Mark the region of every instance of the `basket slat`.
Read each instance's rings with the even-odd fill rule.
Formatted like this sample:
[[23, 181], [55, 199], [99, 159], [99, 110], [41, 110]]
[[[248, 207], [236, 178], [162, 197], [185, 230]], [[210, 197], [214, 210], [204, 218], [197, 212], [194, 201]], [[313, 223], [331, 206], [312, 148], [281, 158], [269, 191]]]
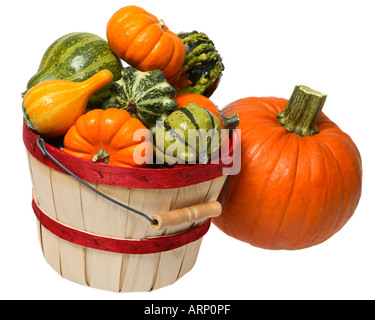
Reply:
[[[192, 269], [195, 264], [197, 257], [197, 252], [199, 251], [202, 240], [203, 239], [199, 239], [199, 240], [188, 245], [185, 253], [185, 257], [182, 263], [181, 267], [180, 272], [177, 279], [179, 279], [188, 272]], [[207, 203], [216, 200], [227, 178], [226, 176], [222, 176], [212, 181], [210, 188], [206, 194], [206, 196], [202, 203]]]
[[[199, 240], [188, 245], [185, 253], [185, 257], [182, 263], [181, 267], [180, 272], [177, 279], [181, 278], [184, 275], [192, 269], [195, 264], [197, 257], [197, 252], [199, 251], [202, 240], [203, 239], [199, 239]], [[223, 176], [213, 180], [208, 191], [207, 191], [205, 199], [202, 200], [202, 203], [207, 203], [216, 200], [227, 178], [226, 176]]]
[[198, 254], [203, 239], [202, 238], [198, 240], [189, 244], [186, 249], [185, 252], [184, 259], [181, 264], [180, 270], [177, 279], [174, 281], [176, 281], [189, 272], [194, 266], [197, 259]]
[[[180, 271], [187, 252], [189, 253], [192, 250], [188, 250], [190, 244], [172, 252], [162, 252], [160, 257], [158, 273], [155, 284], [154, 289], [158, 289], [176, 281], [179, 277]], [[202, 203], [213, 182], [211, 180], [203, 183], [194, 185], [186, 188], [180, 188], [171, 206], [167, 211], [179, 208], [187, 207], [195, 204]], [[171, 234], [176, 233], [188, 228], [192, 227], [195, 223], [193, 223], [179, 225], [181, 226], [167, 228], [166, 233]], [[200, 220], [197, 224], [202, 224]], [[190, 256], [186, 256], [187, 260]]]
[[[51, 169], [41, 163], [27, 152], [30, 170], [31, 179], [33, 187], [33, 196], [38, 205], [44, 210], [50, 214], [50, 216], [56, 219], [56, 213], [54, 203], [51, 180]], [[47, 261], [55, 271], [61, 274], [60, 253], [60, 240], [38, 223], [39, 237], [44, 256]]]
[[[97, 234], [107, 235], [113, 237], [124, 238], [127, 221], [127, 215], [123, 213], [123, 209], [104, 199], [87, 189], [81, 188], [81, 199], [85, 223], [87, 231]], [[121, 272], [121, 268], [122, 256], [114, 253], [87, 248], [86, 251], [86, 273], [88, 284], [93, 287], [113, 291], [119, 291], [119, 279]], [[128, 205], [129, 194], [129, 190], [125, 188], [115, 188], [102, 185], [90, 184], [104, 193], [109, 194], [115, 199]]]
[[[81, 205], [80, 190], [81, 187], [79, 183], [68, 176], [51, 169], [51, 182], [54, 198], [54, 203], [56, 211], [56, 216], [57, 220], [75, 228], [84, 230], [85, 226], [84, 224]], [[86, 284], [86, 276], [84, 271], [85, 259], [85, 248], [75, 245], [63, 240], [60, 240], [60, 255], [61, 275], [65, 278], [81, 284]]]

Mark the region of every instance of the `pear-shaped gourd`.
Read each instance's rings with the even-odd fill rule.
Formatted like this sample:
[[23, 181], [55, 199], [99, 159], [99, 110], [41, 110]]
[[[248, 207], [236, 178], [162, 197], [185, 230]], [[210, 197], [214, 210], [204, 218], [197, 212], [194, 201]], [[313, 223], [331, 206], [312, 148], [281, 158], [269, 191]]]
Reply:
[[50, 80], [42, 82], [31, 88], [23, 98], [23, 110], [25, 123], [33, 130], [46, 137], [58, 137], [64, 135], [80, 116], [85, 113], [88, 101], [92, 94], [112, 82], [113, 76], [109, 70], [102, 70], [90, 78], [82, 82], [75, 82], [64, 80]]

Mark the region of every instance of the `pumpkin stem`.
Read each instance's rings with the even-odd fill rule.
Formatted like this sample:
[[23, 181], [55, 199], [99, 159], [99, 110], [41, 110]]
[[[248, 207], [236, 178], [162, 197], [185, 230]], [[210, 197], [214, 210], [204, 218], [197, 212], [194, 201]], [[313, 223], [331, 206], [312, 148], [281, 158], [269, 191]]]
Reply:
[[312, 136], [320, 132], [315, 122], [323, 107], [326, 100], [327, 95], [323, 94], [308, 87], [307, 86], [297, 85], [284, 111], [277, 114], [278, 122], [289, 131], [300, 135], [301, 136]]
[[239, 119], [239, 115], [237, 114], [231, 114], [233, 115], [226, 116], [220, 111], [219, 111], [222, 117], [223, 121], [225, 125], [225, 128], [229, 130], [232, 130], [239, 126], [240, 121]]
[[103, 149], [99, 149], [92, 159], [92, 161], [96, 163], [98, 162], [102, 162], [107, 164], [109, 163], [109, 159], [110, 155], [108, 152]]
[[160, 19], [162, 20], [159, 20], [158, 24], [163, 31], [164, 31], [165, 25], [165, 24], [164, 20]]

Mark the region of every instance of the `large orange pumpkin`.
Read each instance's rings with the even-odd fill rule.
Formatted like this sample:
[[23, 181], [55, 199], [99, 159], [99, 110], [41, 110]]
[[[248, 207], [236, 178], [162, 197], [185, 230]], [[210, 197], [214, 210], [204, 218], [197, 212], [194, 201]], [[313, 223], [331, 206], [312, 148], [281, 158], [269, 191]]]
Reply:
[[[113, 108], [105, 110], [99, 109], [94, 109], [79, 117], [75, 124], [69, 129], [64, 138], [64, 146], [63, 150], [68, 153], [95, 162], [103, 162], [111, 165], [122, 166], [142, 167], [152, 162], [153, 156], [153, 147], [151, 135], [145, 126], [137, 119], [132, 117], [127, 111]], [[139, 135], [137, 139], [135, 135], [138, 130]]]
[[221, 217], [213, 219], [213, 223], [228, 235], [257, 247], [268, 249], [285, 249], [292, 250], [306, 248], [322, 243], [341, 229], [352, 216], [360, 200], [362, 181], [362, 170], [360, 154], [353, 140], [325, 115], [321, 112], [326, 96], [303, 86], [297, 86], [289, 102], [284, 99], [271, 97], [265, 98], [246, 98], [233, 102], [223, 109], [224, 114], [238, 113], [241, 120], [241, 172], [231, 178], [226, 195], [226, 200]]
[[111, 50], [120, 58], [136, 69], [143, 71], [161, 70], [169, 82], [172, 83], [178, 78], [180, 70], [185, 60], [186, 52], [185, 47], [182, 41], [176, 34], [169, 30], [164, 21], [157, 18], [152, 14], [137, 6], [127, 6], [120, 9], [112, 16], [107, 25], [107, 37]]

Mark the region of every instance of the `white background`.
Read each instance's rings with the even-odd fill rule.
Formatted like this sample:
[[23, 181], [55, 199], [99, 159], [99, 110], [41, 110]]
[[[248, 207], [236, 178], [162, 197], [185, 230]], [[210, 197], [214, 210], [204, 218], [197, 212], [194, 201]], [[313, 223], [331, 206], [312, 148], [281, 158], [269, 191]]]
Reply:
[[[373, 1], [320, 0], [308, 1], [277, 0], [215, 1], [208, 0], [110, 1], [83, 0], [48, 1], [35, 0], [31, 1], [2, 1], [0, 5], [1, 22], [1, 96], [2, 114], [1, 135], [2, 145], [1, 152], [0, 295], [0, 299], [151, 299], [375, 299], [375, 212], [374, 208], [375, 154], [374, 134], [375, 104], [374, 32], [375, 26]], [[122, 7], [131, 4], [139, 5], [164, 20], [173, 32], [198, 30], [204, 32], [212, 39], [223, 58], [226, 69], [221, 84], [211, 99], [221, 107], [237, 99], [252, 96], [273, 96], [289, 98], [296, 84], [303, 84], [328, 94], [324, 112], [353, 138], [362, 154], [364, 175], [362, 199], [354, 215], [343, 229], [328, 241], [315, 247], [298, 251], [269, 251], [256, 248], [228, 237], [213, 226], [205, 237], [195, 266], [187, 275], [174, 284], [151, 293], [136, 293], [118, 294], [85, 287], [61, 278], [44, 260], [38, 241], [35, 218], [31, 208], [31, 184], [21, 132], [22, 126], [21, 93], [30, 77], [35, 73], [45, 50], [57, 38], [74, 31], [92, 32], [105, 38], [106, 24], [113, 13]]]

